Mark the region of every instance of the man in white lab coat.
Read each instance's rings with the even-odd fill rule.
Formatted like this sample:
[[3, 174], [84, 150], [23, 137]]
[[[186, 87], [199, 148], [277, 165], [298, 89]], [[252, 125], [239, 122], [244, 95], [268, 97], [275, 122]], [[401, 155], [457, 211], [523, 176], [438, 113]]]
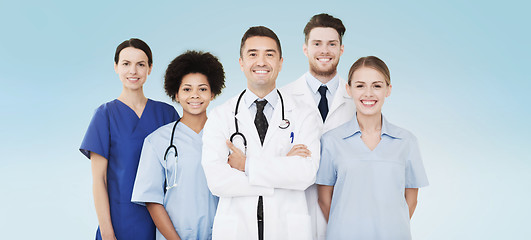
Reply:
[[[346, 81], [339, 77], [337, 70], [337, 66], [344, 49], [342, 42], [342, 38], [346, 29], [341, 20], [327, 14], [319, 14], [312, 17], [304, 28], [305, 40], [303, 46], [303, 50], [309, 61], [309, 71], [295, 81], [282, 88], [282, 91], [299, 101], [306, 103], [307, 108], [317, 113], [322, 117], [317, 120], [321, 135], [326, 132], [346, 122], [352, 118], [355, 113], [355, 106], [353, 101], [348, 95], [346, 91]], [[326, 233], [326, 221], [320, 208], [318, 202], [317, 185], [312, 185], [306, 191], [309, 211], [312, 221], [312, 239], [325, 239]]]
[[306, 240], [311, 239], [311, 221], [306, 203], [305, 189], [314, 183], [319, 163], [319, 136], [318, 123], [320, 116], [313, 110], [303, 107], [288, 95], [283, 95], [276, 87], [276, 79], [281, 69], [283, 60], [280, 43], [275, 33], [266, 27], [261, 26], [250, 28], [244, 35], [241, 42], [239, 64], [247, 79], [247, 89], [218, 107], [212, 110], [204, 128], [203, 139], [202, 163], [210, 190], [220, 198], [213, 226], [213, 239], [242, 240], [264, 239], [268, 240], [297, 239]]

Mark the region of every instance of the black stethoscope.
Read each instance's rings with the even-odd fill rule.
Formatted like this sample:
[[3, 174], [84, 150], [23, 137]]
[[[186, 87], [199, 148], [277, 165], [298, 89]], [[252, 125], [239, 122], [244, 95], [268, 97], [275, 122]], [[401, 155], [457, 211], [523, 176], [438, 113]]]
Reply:
[[[164, 155], [165, 169], [166, 190], [168, 190], [172, 188], [177, 186], [177, 177], [176, 173], [177, 169], [177, 160], [178, 154], [176, 146], [173, 144], [173, 140], [176, 127], [179, 122], [180, 122], [181, 118], [179, 118], [175, 123], [173, 127], [171, 136], [170, 140], [170, 144], [168, 148], [166, 150]], [[169, 185], [168, 173], [168, 169], [167, 156], [171, 148], [173, 148], [175, 152], [175, 161], [174, 174], [174, 178], [173, 185]]]
[[[239, 128], [238, 121], [236, 117], [237, 113], [238, 115], [238, 110], [240, 102], [246, 90], [243, 90], [241, 94], [239, 96], [236, 104], [234, 117], [235, 123], [235, 127], [236, 131], [231, 136], [229, 141], [233, 142], [234, 137], [239, 136], [243, 139], [244, 149], [245, 147], [245, 154], [247, 150], [247, 141], [243, 133], [239, 132]], [[285, 117], [284, 105], [283, 98], [279, 90], [277, 88], [277, 92], [279, 96], [281, 102], [282, 112], [282, 121], [280, 125], [279, 126], [280, 129], [285, 129], [289, 127], [291, 122], [287, 119]]]

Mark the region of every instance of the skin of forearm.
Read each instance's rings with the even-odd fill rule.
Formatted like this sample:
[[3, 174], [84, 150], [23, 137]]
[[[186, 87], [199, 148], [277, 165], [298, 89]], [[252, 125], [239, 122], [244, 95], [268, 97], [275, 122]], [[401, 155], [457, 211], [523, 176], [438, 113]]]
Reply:
[[113, 227], [111, 219], [106, 177], [107, 164], [107, 160], [101, 156], [96, 154], [92, 154], [91, 159], [92, 170], [93, 174], [93, 193], [95, 208], [98, 219], [101, 235], [103, 239], [115, 239]]
[[409, 213], [410, 219], [411, 219], [415, 210], [417, 205], [418, 189], [419, 188], [406, 188], [405, 191], [405, 196], [407, 205], [408, 203]]
[[319, 185], [317, 186], [318, 192], [318, 203], [320, 207], [327, 222], [328, 222], [331, 204], [332, 197], [333, 191], [333, 186], [327, 186]]
[[172, 222], [163, 205], [156, 203], [146, 203], [146, 206], [157, 228], [161, 233], [167, 240], [179, 240], [181, 239], [177, 233]]

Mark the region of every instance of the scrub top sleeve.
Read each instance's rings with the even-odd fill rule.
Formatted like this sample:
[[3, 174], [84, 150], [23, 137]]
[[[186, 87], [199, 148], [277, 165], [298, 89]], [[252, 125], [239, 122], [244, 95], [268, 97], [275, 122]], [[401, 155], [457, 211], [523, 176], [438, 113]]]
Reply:
[[83, 140], [79, 149], [86, 157], [90, 159], [90, 152], [96, 153], [108, 159], [109, 159], [110, 137], [109, 118], [108, 113], [104, 104], [99, 107], [96, 111], [90, 123]]
[[164, 202], [164, 194], [165, 172], [163, 167], [155, 151], [153, 146], [148, 137], [145, 139], [142, 150], [137, 173], [132, 194], [131, 201], [138, 204], [143, 205], [148, 202], [163, 204]]
[[428, 186], [429, 184], [423, 164], [418, 145], [417, 139], [413, 136], [412, 136], [409, 142], [409, 151], [408, 158], [406, 164], [406, 181], [405, 188], [418, 188]]
[[337, 173], [336, 168], [333, 161], [333, 155], [330, 153], [333, 152], [333, 145], [330, 141], [331, 139], [326, 135], [321, 138], [321, 157], [320, 164], [316, 179], [316, 184], [323, 185], [334, 186], [336, 182], [337, 177]]

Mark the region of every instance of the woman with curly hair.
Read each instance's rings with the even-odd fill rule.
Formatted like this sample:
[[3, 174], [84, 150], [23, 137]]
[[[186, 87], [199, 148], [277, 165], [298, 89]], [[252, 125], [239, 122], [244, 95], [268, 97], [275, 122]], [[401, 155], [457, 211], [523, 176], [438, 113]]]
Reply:
[[145, 138], [131, 201], [142, 205], [146, 205], [157, 228], [157, 239], [211, 239], [211, 234], [214, 216], [217, 208], [218, 198], [212, 195], [207, 186], [206, 179], [201, 164], [202, 130], [207, 118], [206, 111], [211, 99], [220, 94], [224, 86], [225, 77], [223, 67], [216, 57], [207, 52], [188, 51], [173, 60], [169, 65], [165, 75], [165, 91], [171, 98], [182, 106], [183, 114], [181, 119], [161, 127]]

